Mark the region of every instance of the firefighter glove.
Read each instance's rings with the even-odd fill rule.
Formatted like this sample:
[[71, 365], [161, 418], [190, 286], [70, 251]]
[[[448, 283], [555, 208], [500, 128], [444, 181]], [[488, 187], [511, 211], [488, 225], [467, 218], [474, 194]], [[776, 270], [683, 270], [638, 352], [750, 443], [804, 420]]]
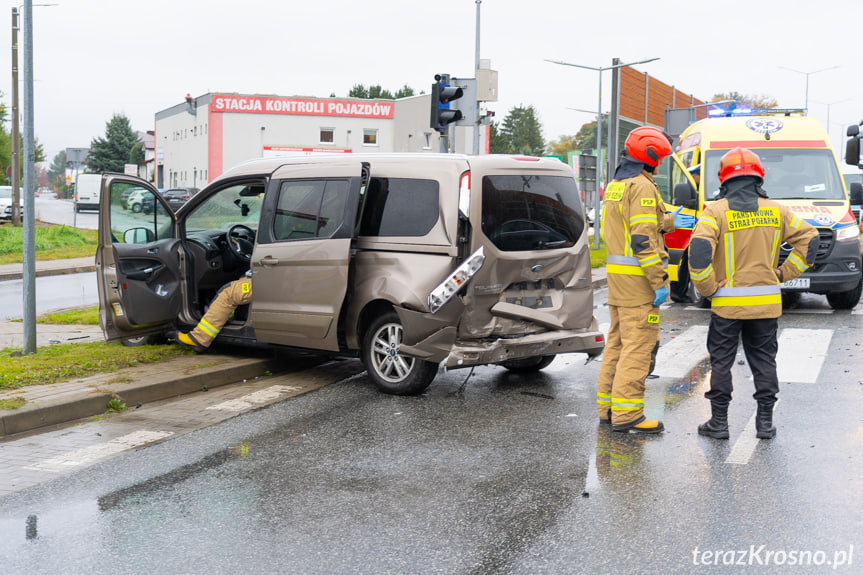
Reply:
[[694, 228], [696, 219], [695, 216], [685, 214], [681, 213], [683, 205], [672, 212], [673, 214], [673, 220], [675, 229], [685, 228], [689, 229]]
[[655, 290], [655, 299], [653, 303], [654, 306], [658, 306], [665, 302], [669, 294], [669, 290], [667, 286], [663, 286]]

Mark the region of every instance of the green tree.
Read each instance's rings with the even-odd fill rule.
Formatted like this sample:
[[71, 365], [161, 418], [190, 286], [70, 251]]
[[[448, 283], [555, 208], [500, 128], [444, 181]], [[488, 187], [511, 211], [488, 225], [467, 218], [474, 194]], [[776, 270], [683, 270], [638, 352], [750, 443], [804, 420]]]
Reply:
[[[574, 138], [575, 149], [582, 150], [594, 150], [596, 147], [596, 120], [582, 125]], [[601, 127], [604, 145], [607, 149], [607, 140], [608, 119], [607, 115], [603, 115]]]
[[48, 169], [47, 173], [49, 181], [49, 186], [55, 191], [59, 191], [65, 188], [65, 179], [66, 157], [65, 151], [59, 151], [54, 157]]
[[[779, 105], [776, 99], [765, 95], [747, 94], [742, 94], [736, 91], [715, 94], [710, 100], [710, 102], [718, 102], [728, 100], [734, 101], [736, 107], [747, 107], [763, 109], [770, 109], [775, 108]], [[729, 105], [723, 105], [727, 109], [734, 109]]]
[[363, 84], [354, 84], [348, 94], [348, 97], [367, 99], [395, 99], [407, 97], [415, 95], [415, 91], [406, 84], [394, 94], [378, 85], [371, 85], [367, 87]]
[[499, 128], [499, 135], [506, 153], [510, 153], [537, 156], [543, 155], [546, 147], [542, 134], [542, 127], [539, 121], [534, 107], [520, 105], [510, 110]]
[[496, 122], [492, 122], [489, 126], [489, 152], [492, 154], [503, 154], [508, 153], [509, 147], [508, 141], [500, 131]]
[[[0, 181], [7, 185], [11, 183], [11, 178], [6, 176], [6, 171], [11, 163], [11, 134], [7, 132], [6, 125], [8, 117], [8, 112], [5, 104], [0, 103]], [[0, 98], [4, 94], [0, 92]]]
[[405, 84], [403, 87], [398, 90], [395, 94], [395, 99], [405, 98], [406, 97], [410, 97], [416, 95], [414, 89]]
[[136, 133], [131, 127], [129, 119], [122, 115], [114, 115], [106, 125], [106, 133], [105, 138], [94, 138], [91, 143], [87, 163], [88, 170], [92, 172], [114, 172], [123, 173], [125, 163], [131, 163], [131, 153], [139, 139]]
[[566, 159], [567, 155], [567, 152], [580, 149], [576, 147], [575, 142], [576, 136], [572, 135], [561, 135], [558, 139], [549, 142], [547, 149], [547, 154], [558, 155]]

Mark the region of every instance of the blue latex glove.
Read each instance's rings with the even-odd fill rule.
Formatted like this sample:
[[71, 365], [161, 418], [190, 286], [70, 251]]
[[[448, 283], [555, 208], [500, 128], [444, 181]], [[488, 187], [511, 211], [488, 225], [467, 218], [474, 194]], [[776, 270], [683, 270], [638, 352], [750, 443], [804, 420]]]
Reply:
[[672, 212], [673, 214], [673, 221], [675, 229], [686, 228], [690, 229], [694, 228], [696, 220], [695, 216], [684, 214], [680, 211], [684, 208], [681, 206]]
[[667, 300], [669, 293], [669, 289], [666, 285], [662, 287], [655, 290], [655, 299], [653, 303], [654, 306], [659, 306]]

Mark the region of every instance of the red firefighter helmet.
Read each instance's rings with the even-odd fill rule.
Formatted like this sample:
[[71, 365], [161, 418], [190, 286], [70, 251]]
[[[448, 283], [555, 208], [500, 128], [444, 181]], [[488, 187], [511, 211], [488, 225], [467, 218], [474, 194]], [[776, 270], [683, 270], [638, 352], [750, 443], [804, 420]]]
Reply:
[[657, 128], [646, 126], [635, 128], [630, 132], [625, 142], [625, 150], [628, 156], [638, 161], [654, 167], [658, 165], [659, 161], [671, 152], [671, 139], [663, 132]]
[[724, 154], [720, 160], [719, 169], [719, 180], [721, 184], [730, 178], [742, 176], [757, 176], [763, 181], [765, 173], [759, 157], [756, 153], [749, 149], [737, 147]]

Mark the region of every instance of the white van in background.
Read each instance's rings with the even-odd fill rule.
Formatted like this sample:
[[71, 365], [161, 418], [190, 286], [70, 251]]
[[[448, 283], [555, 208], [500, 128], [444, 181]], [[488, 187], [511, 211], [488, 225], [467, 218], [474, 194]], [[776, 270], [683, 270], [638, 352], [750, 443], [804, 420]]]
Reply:
[[80, 212], [83, 210], [90, 210], [99, 211], [101, 187], [101, 174], [78, 174], [76, 182], [74, 207], [76, 212]]

